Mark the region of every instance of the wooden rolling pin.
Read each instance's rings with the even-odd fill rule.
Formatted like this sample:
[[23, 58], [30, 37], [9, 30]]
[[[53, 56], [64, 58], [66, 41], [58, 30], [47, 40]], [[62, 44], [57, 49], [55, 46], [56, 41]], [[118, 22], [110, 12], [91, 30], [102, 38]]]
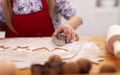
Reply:
[[113, 54], [117, 57], [120, 58], [120, 25], [114, 25], [110, 26], [110, 28], [108, 30], [106, 42], [106, 47], [109, 52]]

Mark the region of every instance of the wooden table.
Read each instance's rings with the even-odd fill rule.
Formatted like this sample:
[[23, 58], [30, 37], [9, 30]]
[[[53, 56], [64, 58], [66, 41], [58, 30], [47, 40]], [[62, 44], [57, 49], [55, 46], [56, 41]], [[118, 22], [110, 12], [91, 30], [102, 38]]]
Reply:
[[[100, 69], [101, 65], [106, 64], [110, 64], [114, 65], [117, 69], [117, 74], [110, 74], [113, 75], [120, 75], [120, 59], [118, 59], [113, 55], [107, 52], [105, 48], [105, 37], [103, 36], [84, 36], [80, 37], [80, 40], [83, 41], [92, 41], [96, 43], [104, 53], [105, 54], [104, 58], [105, 57], [104, 61], [102, 61], [98, 64], [93, 64], [92, 68], [90, 72], [91, 75], [93, 75], [94, 74], [95, 75], [94, 73], [98, 73], [99, 69]], [[21, 70], [17, 70], [16, 74], [17, 73], [16, 75], [30, 75], [30, 69], [25, 69]], [[97, 75], [99, 74], [96, 74]]]

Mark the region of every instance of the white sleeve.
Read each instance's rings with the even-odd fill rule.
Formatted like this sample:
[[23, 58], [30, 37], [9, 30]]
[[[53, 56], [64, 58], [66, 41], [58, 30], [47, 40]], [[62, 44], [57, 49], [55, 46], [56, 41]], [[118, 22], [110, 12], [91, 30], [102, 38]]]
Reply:
[[62, 15], [65, 19], [69, 19], [73, 16], [75, 16], [79, 15], [77, 11], [70, 1], [68, 0], [56, 0], [56, 3], [55, 8], [57, 8], [56, 11]]

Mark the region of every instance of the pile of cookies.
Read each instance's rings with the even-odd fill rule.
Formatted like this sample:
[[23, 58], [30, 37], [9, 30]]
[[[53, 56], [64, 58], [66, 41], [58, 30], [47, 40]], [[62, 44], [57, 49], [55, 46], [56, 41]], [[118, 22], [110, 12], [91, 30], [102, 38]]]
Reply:
[[[74, 62], [73, 61], [69, 62], [63, 62], [61, 58], [57, 55], [53, 55], [53, 57], [52, 55], [44, 65], [38, 64], [33, 64], [31, 67], [31, 72], [32, 74], [30, 75], [58, 75], [73, 74], [90, 74], [90, 72], [92, 68], [92, 64], [89, 60], [81, 58]], [[107, 65], [109, 64], [106, 65], [102, 65], [100, 68], [99, 73], [115, 73], [116, 71], [116, 70], [115, 66], [111, 65]]]
[[37, 64], [33, 64], [31, 67], [31, 69], [32, 75], [54, 75], [69, 74], [84, 74], [89, 73], [90, 69], [91, 69], [92, 65], [90, 61], [86, 59], [79, 59], [78, 61], [74, 62], [63, 62], [61, 58], [59, 56], [55, 55], [53, 56], [51, 56], [47, 62], [43, 65]]

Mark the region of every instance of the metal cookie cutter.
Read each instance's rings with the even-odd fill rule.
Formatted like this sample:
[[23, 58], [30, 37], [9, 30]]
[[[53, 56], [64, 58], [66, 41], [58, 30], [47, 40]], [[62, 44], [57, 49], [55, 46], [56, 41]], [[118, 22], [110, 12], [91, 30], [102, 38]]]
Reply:
[[62, 46], [66, 44], [66, 36], [62, 33], [60, 34], [54, 35], [52, 38], [52, 40], [56, 45], [61, 46]]

